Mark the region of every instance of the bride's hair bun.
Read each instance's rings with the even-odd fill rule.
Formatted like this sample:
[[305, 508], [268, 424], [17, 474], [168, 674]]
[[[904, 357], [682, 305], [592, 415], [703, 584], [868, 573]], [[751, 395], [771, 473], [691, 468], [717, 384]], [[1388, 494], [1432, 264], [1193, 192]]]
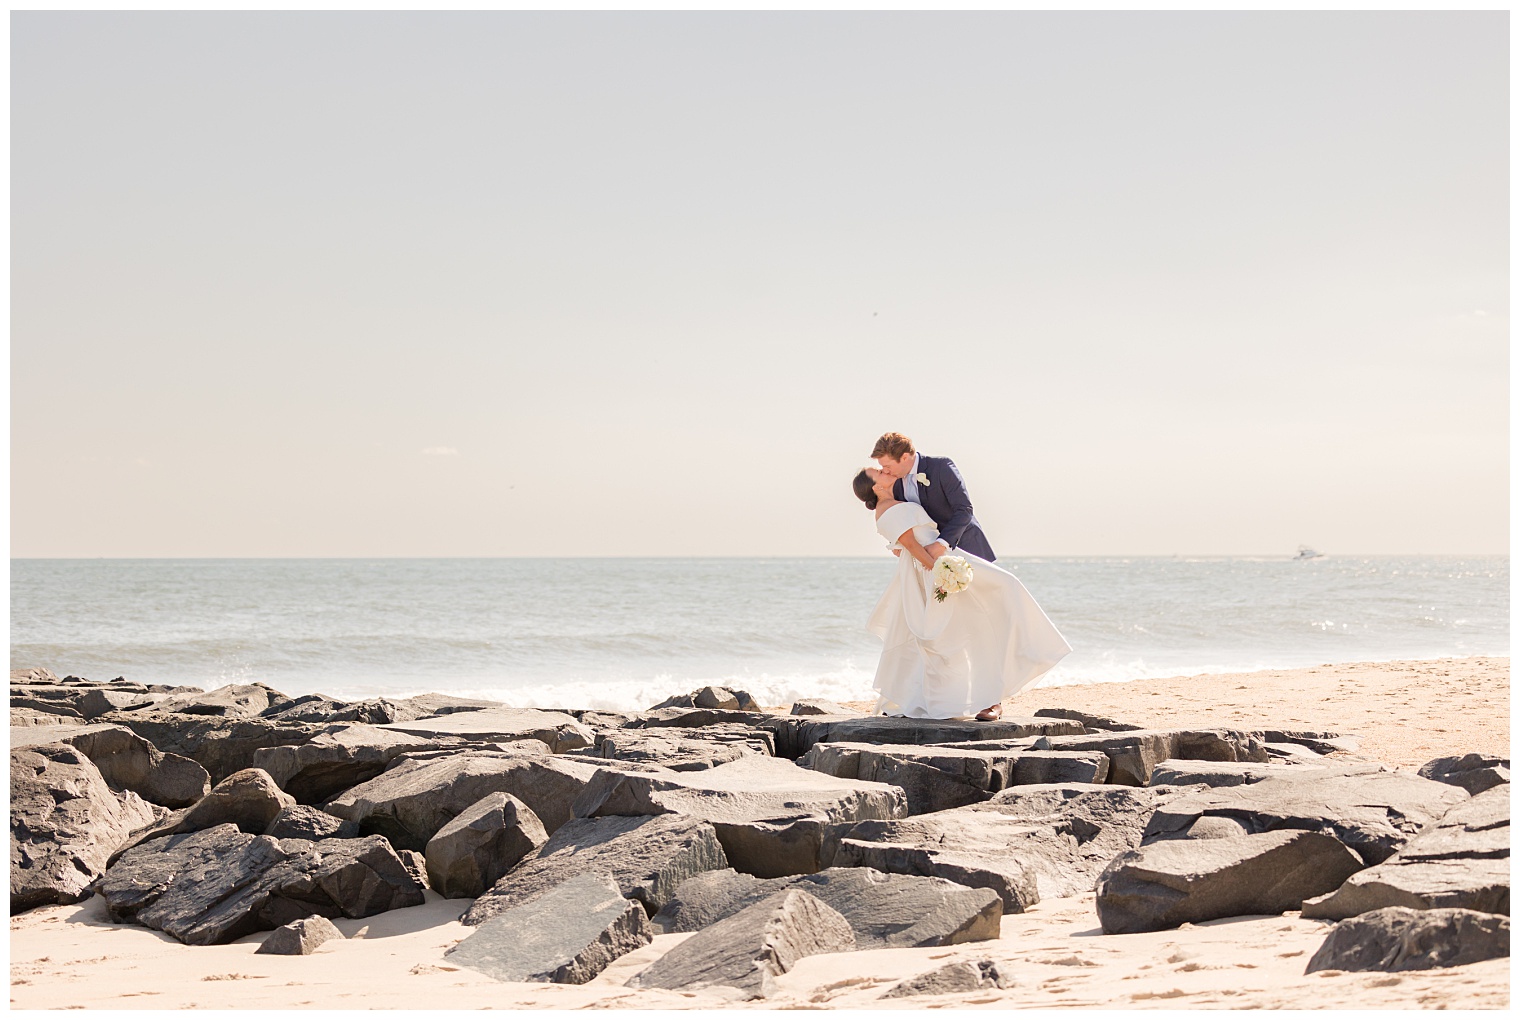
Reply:
[[874, 510], [878, 504], [878, 498], [875, 492], [873, 483], [866, 470], [862, 469], [853, 480], [853, 493], [865, 504], [868, 509]]

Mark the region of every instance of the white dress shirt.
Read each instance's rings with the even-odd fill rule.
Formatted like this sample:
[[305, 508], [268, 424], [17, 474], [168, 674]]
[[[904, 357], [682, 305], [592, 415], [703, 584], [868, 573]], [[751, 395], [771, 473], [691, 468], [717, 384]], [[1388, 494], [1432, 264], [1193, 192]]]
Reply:
[[923, 505], [916, 476], [919, 472], [919, 456], [916, 452], [911, 469], [902, 480], [903, 500]]

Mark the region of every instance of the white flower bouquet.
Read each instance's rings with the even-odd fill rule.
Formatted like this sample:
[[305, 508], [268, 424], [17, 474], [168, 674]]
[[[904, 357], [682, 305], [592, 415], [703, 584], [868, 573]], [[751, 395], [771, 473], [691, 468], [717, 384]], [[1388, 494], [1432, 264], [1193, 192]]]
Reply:
[[945, 555], [936, 560], [933, 570], [933, 578], [935, 586], [934, 595], [936, 600], [942, 602], [950, 595], [964, 590], [969, 587], [973, 579], [973, 570], [964, 557]]

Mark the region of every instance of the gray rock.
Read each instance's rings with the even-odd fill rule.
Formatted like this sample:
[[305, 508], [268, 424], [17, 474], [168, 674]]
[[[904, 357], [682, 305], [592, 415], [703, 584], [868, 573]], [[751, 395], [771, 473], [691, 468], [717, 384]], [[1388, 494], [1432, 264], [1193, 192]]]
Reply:
[[128, 728], [162, 751], [191, 759], [207, 770], [211, 783], [218, 783], [233, 773], [248, 767], [259, 750], [277, 745], [306, 743], [324, 729], [318, 724], [298, 723], [252, 717], [227, 717], [166, 712], [155, 706], [145, 710], [113, 713], [100, 719]]
[[525, 857], [538, 851], [548, 840], [548, 835], [539, 819], [525, 803], [508, 794], [499, 792], [487, 795], [442, 827], [427, 844], [425, 856], [431, 888], [448, 898], [478, 898]]
[[509, 742], [524, 739], [537, 739], [548, 745], [555, 754], [592, 746], [594, 739], [593, 732], [571, 716], [561, 713], [530, 709], [491, 708], [471, 711], [458, 712], [412, 721], [386, 724], [383, 728], [397, 732], [439, 741], [452, 738], [475, 742]]
[[395, 851], [408, 875], [421, 887], [427, 889], [431, 888], [430, 880], [427, 871], [427, 864], [425, 856], [421, 853], [410, 850], [403, 849]]
[[597, 756], [604, 759], [657, 765], [673, 771], [700, 771], [744, 757], [771, 757], [773, 753], [773, 737], [770, 733], [732, 724], [719, 724], [710, 727], [686, 728], [619, 729], [599, 735]]
[[1273, 914], [1299, 909], [1304, 900], [1334, 888], [1364, 865], [1358, 857], [1333, 837], [1302, 830], [1286, 830], [1227, 838], [1166, 840], [1125, 852], [1112, 861], [1098, 879], [1095, 905], [1105, 934], [1126, 934], [1174, 928], [1183, 923], [1254, 914]]
[[686, 880], [653, 920], [655, 928], [668, 933], [700, 930], [785, 889], [798, 887], [838, 911], [850, 923], [859, 949], [945, 946], [999, 938], [1002, 906], [999, 896], [987, 889], [971, 889], [942, 879], [902, 875], [889, 875], [867, 868], [834, 868], [810, 875], [773, 879], [760, 879], [728, 869], [700, 874]]
[[1168, 759], [1181, 759], [1231, 762], [1240, 761], [1265, 762], [1270, 757], [1256, 734], [1231, 729], [1179, 729], [1175, 730], [1142, 730], [1080, 736], [1051, 736], [1048, 750], [1067, 751], [1098, 750], [1109, 756], [1110, 766], [1107, 782], [1139, 786], [1147, 784], [1156, 765]]
[[284, 809], [295, 806], [295, 800], [280, 790], [271, 777], [261, 769], [251, 768], [233, 774], [218, 784], [183, 816], [174, 829], [175, 833], [191, 832], [229, 823], [235, 825], [244, 832], [255, 835], [264, 833]]
[[48, 669], [37, 667], [29, 668], [13, 668], [10, 672], [10, 681], [13, 686], [19, 684], [56, 684], [60, 682], [59, 678]]
[[[83, 721], [78, 717], [61, 715], [29, 708], [12, 708], [10, 712], [11, 740], [11, 747], [27, 746], [31, 743], [39, 742], [32, 733], [19, 734], [15, 731], [19, 728], [39, 729], [44, 728], [59, 728], [69, 730], [77, 729]], [[56, 737], [39, 741], [45, 743], [56, 742]]]
[[1387, 859], [1427, 824], [1441, 817], [1449, 808], [1467, 798], [1462, 790], [1405, 773], [1388, 771], [1354, 775], [1330, 775], [1308, 782], [1273, 777], [1246, 785], [1208, 790], [1171, 800], [1156, 811], [1145, 831], [1144, 842], [1181, 836], [1203, 815], [1221, 815], [1233, 818], [1253, 833], [1299, 828], [1332, 836], [1357, 853], [1366, 865], [1375, 864]]
[[1385, 771], [1385, 767], [1377, 763], [1335, 762], [1327, 759], [1315, 764], [1292, 762], [1244, 762], [1198, 761], [1175, 759], [1160, 762], [1154, 768], [1148, 785], [1190, 785], [1201, 784], [1213, 787], [1237, 786], [1274, 778], [1310, 781], [1324, 778], [1329, 775], [1355, 775]]
[[318, 693], [298, 697], [275, 704], [260, 713], [261, 717], [280, 721], [314, 723], [329, 725], [339, 723], [383, 724], [397, 721], [397, 713], [392, 703], [384, 699], [370, 699], [358, 702], [343, 702]]
[[760, 712], [760, 707], [753, 697], [744, 691], [714, 686], [706, 686], [690, 693], [672, 696], [651, 707], [650, 711], [658, 711], [671, 708], [689, 709], [694, 708], [732, 710], [751, 712]]
[[774, 717], [754, 710], [678, 706], [651, 710], [640, 714], [625, 725], [629, 728], [652, 728], [663, 727], [696, 728], [720, 725], [740, 725], [754, 728], [757, 724]]
[[345, 939], [342, 933], [330, 920], [320, 915], [313, 916], [292, 922], [277, 929], [261, 943], [255, 954], [294, 955], [309, 955], [327, 941]]
[[826, 716], [762, 716], [750, 723], [775, 734], [777, 757], [797, 759], [817, 743], [862, 743], [904, 745], [946, 744], [991, 739], [1020, 739], [1043, 735], [1080, 734], [1084, 731], [1080, 723], [1063, 719], [1008, 718], [991, 722], [963, 720], [936, 720], [857, 715], [848, 717]]
[[292, 700], [287, 696], [260, 683], [227, 685], [208, 692], [190, 691], [166, 697], [156, 702], [152, 707], [155, 712], [234, 718], [258, 716], [271, 708]]
[[550, 834], [570, 819], [570, 805], [599, 767], [561, 758], [521, 754], [466, 752], [427, 761], [402, 761], [377, 777], [343, 793], [323, 806], [330, 813], [359, 823], [363, 832], [384, 834], [398, 848], [422, 851], [445, 824], [490, 793], [508, 793], [527, 804]]
[[1484, 754], [1471, 753], [1466, 755], [1437, 758], [1423, 765], [1417, 772], [1422, 777], [1460, 787], [1474, 796], [1496, 786], [1510, 783], [1510, 759]]
[[331, 838], [354, 838], [360, 835], [358, 823], [340, 819], [317, 808], [303, 805], [284, 807], [265, 830], [263, 834], [278, 839], [296, 838], [314, 841]]
[[112, 712], [134, 710], [149, 707], [171, 696], [166, 694], [127, 690], [115, 690], [107, 688], [95, 688], [85, 692], [75, 704], [76, 711], [85, 719], [93, 719]]
[[831, 864], [837, 867], [869, 867], [890, 873], [941, 877], [968, 887], [993, 890], [1002, 899], [1004, 913], [1020, 913], [1041, 899], [1075, 895], [1091, 890], [1095, 878], [1115, 855], [1138, 845], [1145, 826], [1156, 806], [1183, 794], [1178, 788], [1139, 788], [1098, 785], [1064, 784], [1015, 787], [1000, 792], [989, 802], [900, 820], [860, 822], [840, 833]]
[[683, 941], [630, 981], [629, 985], [643, 988], [694, 989], [717, 985], [737, 988], [753, 997], [767, 997], [775, 991], [775, 979], [790, 970], [799, 959], [815, 954], [851, 951], [857, 947], [849, 923], [833, 909], [802, 890], [792, 888], [754, 904]]
[[1510, 926], [1509, 917], [1457, 908], [1419, 910], [1402, 907], [1384, 907], [1337, 923], [1307, 965], [1305, 974], [1323, 970], [1356, 971], [1410, 971], [1459, 966], [1509, 956]]
[[609, 873], [615, 877], [624, 896], [640, 901], [651, 916], [660, 910], [683, 881], [702, 872], [729, 867], [712, 825], [680, 814], [641, 817], [619, 816], [571, 820], [557, 830], [537, 853], [524, 859], [475, 902], [462, 918], [465, 925], [476, 925], [521, 904], [576, 875]]
[[395, 759], [406, 753], [460, 746], [458, 737], [441, 740], [418, 737], [364, 724], [337, 724], [325, 727], [304, 744], [275, 746], [256, 750], [252, 764], [268, 772], [279, 786], [302, 804], [319, 804], [382, 773]]
[[893, 786], [830, 777], [774, 758], [747, 758], [699, 772], [656, 774], [623, 773], [603, 770], [590, 780], [572, 807], [577, 816], [684, 814], [712, 823], [729, 862], [739, 869], [763, 877], [810, 873], [823, 867], [822, 855], [828, 826], [844, 822], [901, 817], [908, 812], [903, 791]]
[[922, 814], [984, 801], [996, 792], [1017, 783], [1074, 782], [1101, 783], [1108, 772], [1108, 759], [1101, 751], [1065, 752], [1032, 751], [1024, 747], [1002, 748], [944, 748], [931, 745], [882, 745], [859, 743], [819, 743], [797, 760], [799, 765], [837, 777], [883, 783], [904, 789], [911, 814]]
[[37, 730], [38, 735], [46, 734], [50, 739], [76, 747], [94, 762], [106, 782], [115, 789], [132, 791], [150, 802], [173, 808], [189, 806], [205, 796], [210, 788], [209, 775], [198, 763], [178, 755], [164, 753], [125, 727], [105, 724], [74, 728], [62, 733]]
[[260, 930], [271, 930], [312, 914], [358, 918], [424, 902], [424, 893], [383, 837], [312, 841], [247, 835], [229, 824], [196, 832], [159, 838], [127, 851], [107, 871], [99, 884], [110, 916], [116, 922], [130, 921], [166, 933], [188, 945], [223, 944]]
[[790, 708], [789, 714], [795, 716], [813, 716], [818, 715], [847, 717], [852, 716], [861, 716], [865, 715], [834, 702], [823, 699], [799, 699], [793, 702]]
[[1510, 825], [1508, 783], [1461, 802], [1383, 862], [1349, 877], [1342, 886], [1325, 896], [1304, 903], [1304, 917], [1342, 919], [1385, 907], [1396, 906], [1418, 909], [1455, 908], [1507, 914], [1509, 910]]
[[72, 903], [87, 897], [90, 885], [104, 872], [110, 854], [131, 837], [132, 831], [155, 823], [156, 811], [135, 794], [112, 791], [93, 762], [74, 746], [53, 744], [11, 752], [10, 763], [10, 907], [12, 914], [42, 905]]
[[1359, 737], [1324, 731], [1270, 730], [1261, 731], [1260, 736], [1264, 742], [1270, 744], [1293, 743], [1302, 746], [1319, 755], [1326, 755], [1339, 751], [1353, 752], [1359, 749]]
[[1069, 719], [1079, 722], [1089, 731], [1107, 731], [1116, 732], [1145, 730], [1143, 726], [1121, 722], [1110, 718], [1077, 710], [1057, 708], [1043, 708], [1035, 711], [1033, 716]]
[[392, 722], [403, 722], [440, 717], [458, 713], [507, 708], [504, 703], [494, 701], [462, 698], [438, 693], [429, 693], [403, 699], [385, 699], [393, 718]]
[[641, 904], [624, 897], [611, 873], [587, 873], [570, 878], [529, 901], [490, 918], [445, 954], [452, 962], [475, 969], [501, 981], [585, 984], [618, 958], [651, 942], [653, 933]]
[[881, 995], [881, 999], [932, 995], [955, 994], [993, 988], [1001, 989], [1014, 986], [1012, 979], [991, 959], [950, 962], [936, 969], [900, 983]]

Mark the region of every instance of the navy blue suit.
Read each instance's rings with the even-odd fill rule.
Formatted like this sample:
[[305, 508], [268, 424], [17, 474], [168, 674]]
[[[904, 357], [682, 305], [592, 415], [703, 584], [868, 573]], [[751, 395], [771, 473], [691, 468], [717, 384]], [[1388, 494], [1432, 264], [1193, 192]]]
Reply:
[[904, 484], [916, 485], [921, 504], [938, 527], [941, 539], [952, 549], [961, 549], [990, 562], [995, 561], [996, 557], [977, 521], [963, 480], [953, 461], [945, 457], [933, 457], [919, 453], [917, 471], [927, 476], [930, 485], [919, 484], [911, 477], [898, 480], [894, 486], [894, 498], [902, 500]]

